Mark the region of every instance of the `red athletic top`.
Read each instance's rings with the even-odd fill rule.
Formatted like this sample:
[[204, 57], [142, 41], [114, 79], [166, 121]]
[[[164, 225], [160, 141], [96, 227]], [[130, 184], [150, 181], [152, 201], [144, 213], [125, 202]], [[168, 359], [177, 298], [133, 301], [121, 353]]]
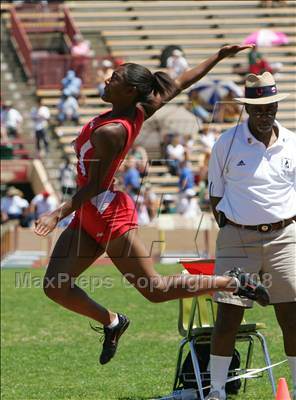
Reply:
[[88, 181], [88, 175], [89, 163], [93, 156], [93, 146], [91, 142], [91, 135], [97, 128], [110, 123], [119, 123], [123, 125], [127, 133], [125, 146], [121, 153], [114, 159], [102, 184], [102, 189], [106, 189], [113, 190], [114, 176], [139, 133], [144, 120], [144, 113], [142, 109], [136, 106], [136, 116], [134, 120], [126, 117], [118, 118], [107, 117], [111, 110], [110, 110], [99, 115], [94, 118], [83, 127], [78, 137], [73, 143], [78, 160], [77, 165], [77, 183], [80, 187], [85, 185]]

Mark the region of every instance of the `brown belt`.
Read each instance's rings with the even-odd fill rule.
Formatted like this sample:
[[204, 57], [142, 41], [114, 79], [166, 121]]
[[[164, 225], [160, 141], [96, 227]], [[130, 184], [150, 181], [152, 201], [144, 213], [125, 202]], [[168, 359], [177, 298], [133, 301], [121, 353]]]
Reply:
[[272, 231], [281, 229], [289, 225], [294, 221], [296, 221], [296, 216], [294, 216], [294, 217], [273, 223], [268, 224], [252, 225], [245, 225], [237, 224], [233, 222], [228, 219], [226, 219], [226, 223], [231, 225], [245, 229], [254, 230], [264, 233], [270, 232]]

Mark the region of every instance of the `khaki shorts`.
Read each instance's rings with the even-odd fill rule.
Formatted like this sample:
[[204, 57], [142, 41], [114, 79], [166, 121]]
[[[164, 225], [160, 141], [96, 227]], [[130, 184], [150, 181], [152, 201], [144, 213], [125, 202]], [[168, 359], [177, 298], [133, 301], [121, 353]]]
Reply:
[[[233, 226], [228, 224], [219, 230], [216, 246], [216, 260], [215, 275], [221, 275], [235, 267], [239, 267], [252, 274], [257, 278], [259, 276], [262, 283], [269, 291], [271, 298], [271, 304], [290, 302], [296, 302], [296, 223], [294, 222], [281, 230], [266, 233], [262, 233]], [[216, 292], [214, 296], [215, 301], [219, 302], [232, 304], [244, 307], [252, 307], [253, 302], [248, 299], [242, 299], [227, 292]]]

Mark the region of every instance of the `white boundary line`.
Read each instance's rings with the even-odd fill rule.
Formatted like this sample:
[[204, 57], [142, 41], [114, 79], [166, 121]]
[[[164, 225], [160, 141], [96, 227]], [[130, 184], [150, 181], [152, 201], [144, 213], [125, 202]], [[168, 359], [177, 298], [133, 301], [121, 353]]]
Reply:
[[[255, 369], [241, 375], [236, 376], [228, 379], [226, 383], [230, 382], [243, 378], [247, 378], [257, 374], [257, 373], [262, 372], [284, 363], [287, 362], [287, 359], [284, 360], [279, 362], [268, 366], [263, 368]], [[203, 390], [206, 389], [210, 388], [212, 386], [208, 385], [210, 386], [203, 387]]]
[[[279, 362], [268, 366], [263, 368], [249, 370], [248, 372], [238, 376], [233, 377], [228, 379], [227, 382], [231, 382], [242, 378], [247, 378], [257, 374], [257, 373], [262, 372], [284, 363], [287, 362], [287, 359], [284, 360]], [[172, 400], [176, 399], [176, 395], [172, 394], [170, 394], [168, 395], [163, 397], [158, 400]], [[204, 389], [202, 390], [210, 388], [212, 386], [207, 386], [202, 388]], [[157, 400], [155, 399], [150, 399], [153, 400]]]

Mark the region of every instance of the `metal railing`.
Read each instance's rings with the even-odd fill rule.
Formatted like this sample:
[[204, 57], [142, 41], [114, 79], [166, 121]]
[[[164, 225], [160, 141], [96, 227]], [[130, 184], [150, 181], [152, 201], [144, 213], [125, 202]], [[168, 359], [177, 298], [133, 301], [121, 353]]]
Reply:
[[16, 43], [20, 58], [22, 58], [25, 71], [28, 77], [32, 77], [32, 56], [31, 58], [32, 50], [32, 46], [25, 30], [19, 18], [18, 17], [15, 9], [11, 7], [11, 33]]
[[69, 38], [72, 43], [74, 42], [74, 36], [81, 33], [79, 29], [75, 24], [73, 19], [68, 8], [66, 7], [65, 6], [63, 10], [64, 12], [64, 24], [65, 24], [64, 28], [64, 32]]
[[95, 87], [96, 83], [96, 66], [99, 60], [94, 57], [74, 57], [70, 55], [49, 54], [48, 55], [36, 57], [33, 60], [33, 75], [38, 89], [46, 88], [50, 89], [59, 88], [61, 87], [61, 81], [65, 76], [68, 70], [72, 69], [72, 70], [76, 71], [77, 76], [81, 78], [83, 83], [83, 87]]
[[[19, 56], [23, 64], [25, 72], [28, 78], [33, 78], [38, 89], [49, 89], [60, 88], [62, 79], [70, 69], [75, 70], [76, 74], [82, 79], [84, 87], [96, 87], [96, 69], [100, 59], [95, 57], [75, 56], [68, 54], [58, 54], [45, 51], [40, 53], [34, 52], [30, 41], [26, 31], [20, 19], [17, 15], [15, 7], [11, 7], [11, 35], [16, 45]], [[69, 39], [70, 45], [74, 43], [74, 36], [80, 33], [79, 29], [76, 25], [67, 7], [62, 7], [63, 13], [64, 26], [62, 30]], [[19, 8], [22, 11], [31, 11], [32, 7]], [[61, 7], [57, 10], [61, 11]], [[46, 17], [46, 12], [43, 16]], [[53, 31], [55, 31], [54, 24]]]

